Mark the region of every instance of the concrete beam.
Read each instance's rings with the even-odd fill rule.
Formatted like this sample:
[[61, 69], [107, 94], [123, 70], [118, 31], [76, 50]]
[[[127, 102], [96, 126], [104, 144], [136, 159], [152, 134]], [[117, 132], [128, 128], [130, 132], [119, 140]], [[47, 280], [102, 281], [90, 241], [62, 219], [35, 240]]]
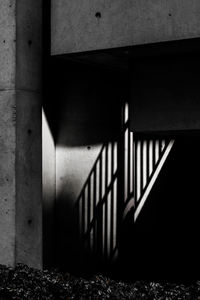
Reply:
[[0, 3], [0, 62], [1, 66], [0, 73], [0, 147], [1, 151], [0, 162], [0, 233], [1, 237], [0, 244], [0, 263], [13, 266], [17, 263], [24, 263], [30, 266], [42, 268], [42, 201], [41, 180], [42, 176], [41, 159], [41, 95], [40, 91], [41, 83], [41, 27], [42, 1], [24, 0], [5, 0]]
[[197, 0], [171, 0], [167, 1], [151, 0], [112, 0], [108, 1], [102, 0], [88, 0], [84, 1], [80, 0], [52, 0], [52, 16], [51, 49], [52, 55], [81, 52], [86, 51], [130, 46], [151, 43], [192, 38], [200, 36], [200, 2]]

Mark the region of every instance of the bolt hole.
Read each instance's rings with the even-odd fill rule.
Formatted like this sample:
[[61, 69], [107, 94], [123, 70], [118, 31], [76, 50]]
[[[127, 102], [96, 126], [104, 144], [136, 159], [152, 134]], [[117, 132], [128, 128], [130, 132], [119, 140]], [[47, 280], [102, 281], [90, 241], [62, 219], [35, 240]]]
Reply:
[[28, 225], [31, 225], [32, 224], [32, 220], [30, 218], [28, 221]]
[[101, 18], [101, 13], [100, 12], [96, 12], [95, 17], [99, 19]]
[[29, 130], [27, 131], [30, 136], [32, 132], [32, 130], [31, 129], [27, 129]]
[[32, 40], [28, 40], [28, 45], [31, 46], [32, 44]]
[[172, 16], [170, 12], [168, 15], [170, 18]]
[[91, 148], [91, 146], [87, 146], [87, 149], [90, 150]]
[[5, 40], [3, 40], [3, 43], [5, 43]]

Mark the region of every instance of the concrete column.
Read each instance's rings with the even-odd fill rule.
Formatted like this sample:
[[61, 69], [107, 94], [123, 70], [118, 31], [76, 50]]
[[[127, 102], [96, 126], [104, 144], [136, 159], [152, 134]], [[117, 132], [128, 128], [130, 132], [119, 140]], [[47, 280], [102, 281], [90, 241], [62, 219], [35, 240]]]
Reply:
[[13, 266], [17, 263], [24, 263], [30, 266], [42, 268], [42, 230], [41, 171], [41, 68], [41, 23], [42, 7], [41, 0], [36, 1], [32, 0], [5, 0], [0, 2], [0, 237], [0, 264], [4, 264]]

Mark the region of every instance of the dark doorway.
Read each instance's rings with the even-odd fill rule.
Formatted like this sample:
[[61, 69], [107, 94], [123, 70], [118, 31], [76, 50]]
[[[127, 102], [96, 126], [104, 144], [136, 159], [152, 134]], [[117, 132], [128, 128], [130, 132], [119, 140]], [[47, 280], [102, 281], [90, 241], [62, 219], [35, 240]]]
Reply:
[[134, 212], [130, 213], [125, 222], [126, 239], [123, 239], [121, 266], [125, 276], [139, 279], [191, 279], [198, 278], [200, 263], [199, 257], [200, 247], [198, 239], [199, 238], [200, 218], [199, 216], [200, 208], [199, 172], [200, 168], [200, 138], [199, 134], [189, 133], [173, 136], [175, 142], [171, 151], [136, 222], [132, 222]]

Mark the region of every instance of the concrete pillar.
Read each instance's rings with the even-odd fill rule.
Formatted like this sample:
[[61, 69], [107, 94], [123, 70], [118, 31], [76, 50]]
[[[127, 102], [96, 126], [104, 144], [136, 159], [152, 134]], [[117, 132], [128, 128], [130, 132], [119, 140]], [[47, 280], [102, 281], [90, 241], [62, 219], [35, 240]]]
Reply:
[[0, 2], [0, 237], [0, 264], [4, 264], [13, 266], [17, 263], [24, 263], [30, 266], [42, 268], [42, 218], [41, 187], [41, 94], [41, 29], [42, 1], [26, 0], [5, 0]]

